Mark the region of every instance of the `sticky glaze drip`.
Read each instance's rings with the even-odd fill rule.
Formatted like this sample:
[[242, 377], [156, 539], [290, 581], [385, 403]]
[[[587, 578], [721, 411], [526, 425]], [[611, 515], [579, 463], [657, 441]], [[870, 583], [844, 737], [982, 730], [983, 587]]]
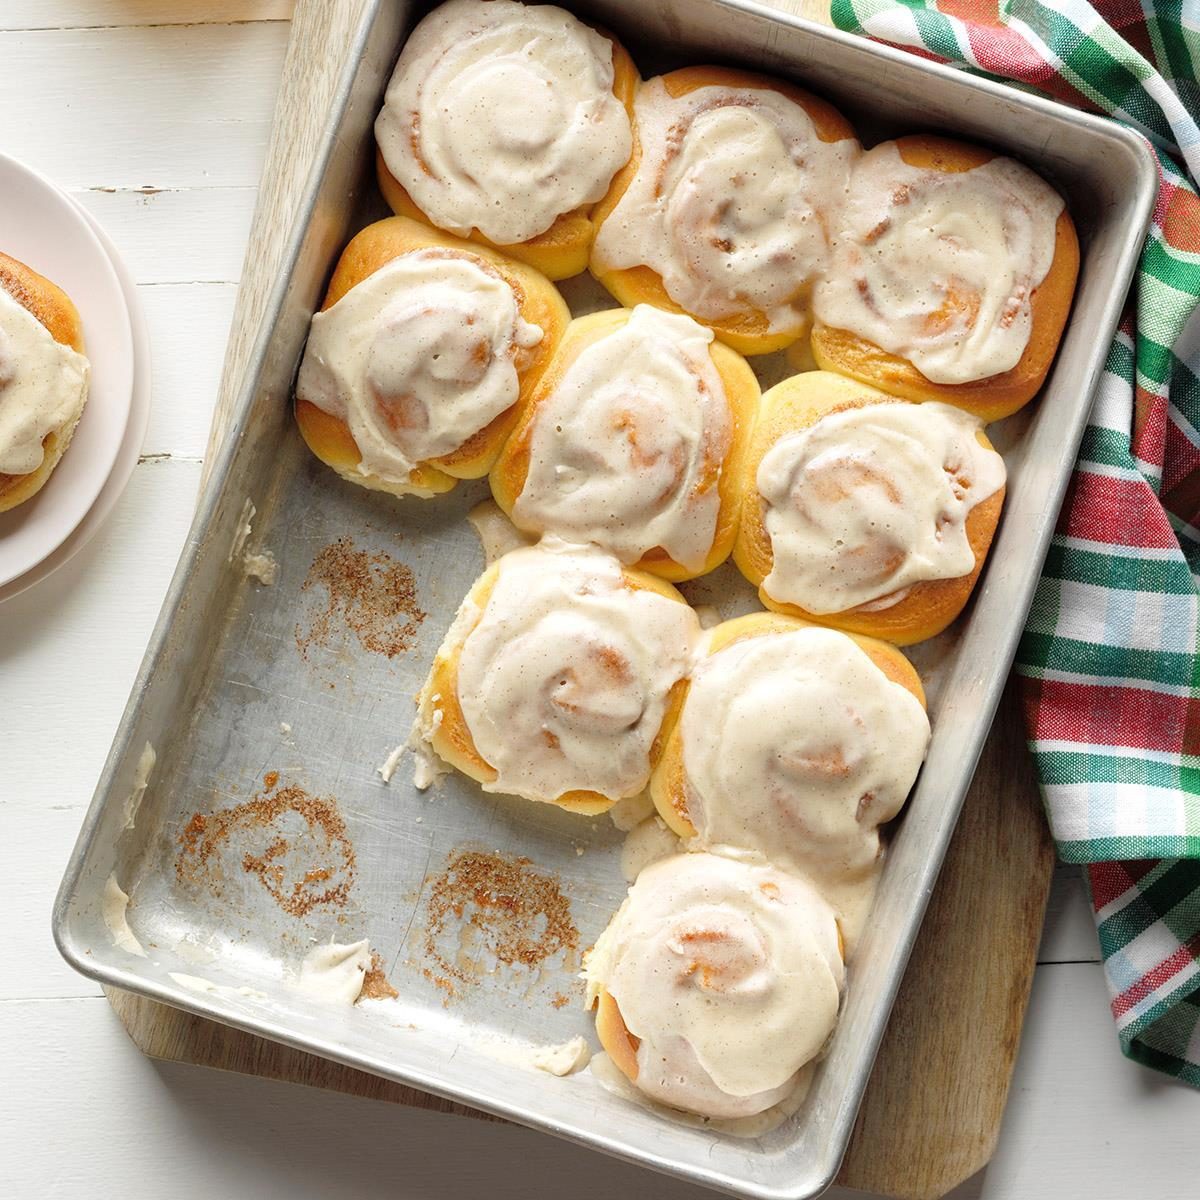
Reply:
[[703, 848], [730, 847], [764, 855], [783, 869], [809, 875], [818, 886], [869, 878], [880, 852], [878, 826], [896, 816], [912, 787], [927, 748], [931, 728], [921, 704], [907, 689], [889, 680], [849, 636], [833, 630], [813, 627], [737, 640], [703, 660], [694, 671], [680, 724], [688, 813]]
[[633, 143], [628, 113], [613, 93], [612, 44], [568, 13], [553, 6], [528, 6], [508, 0], [449, 0], [423, 19], [404, 46], [374, 130], [387, 167], [433, 224], [466, 237], [474, 228], [499, 245], [522, 243], [546, 231], [559, 216], [602, 199], [616, 171], [628, 161]]
[[967, 171], [950, 173], [911, 166], [903, 161], [895, 143], [884, 143], [863, 156], [854, 170], [849, 200], [840, 210], [830, 269], [814, 291], [814, 315], [821, 324], [851, 332], [907, 360], [933, 382], [952, 385], [988, 378], [1015, 367], [1028, 344], [1032, 326], [1030, 296], [1047, 275], [1054, 257], [1057, 219], [1064, 207], [1062, 198], [1031, 170], [1010, 159], [1000, 157]]
[[403, 254], [368, 276], [325, 312], [315, 314], [298, 382], [297, 395], [347, 423], [363, 458], [358, 470], [398, 484], [407, 481], [415, 465], [453, 452], [517, 401], [523, 353], [541, 340], [542, 330], [521, 317], [515, 292], [490, 263], [466, 252], [426, 249]]
[[87, 397], [90, 368], [87, 358], [57, 341], [44, 325], [7, 292], [0, 288], [0, 474], [23, 475], [37, 471], [44, 461], [43, 441], [52, 433], [69, 436], [81, 414]]
[[773, 600], [795, 604], [814, 614], [836, 613], [893, 596], [922, 581], [958, 578], [973, 571], [976, 561], [964, 526], [971, 509], [1003, 487], [1006, 475], [1002, 456], [978, 442], [979, 419], [936, 401], [921, 404], [885, 403], [833, 412], [806, 429], [784, 436], [765, 454], [756, 473], [764, 524], [772, 546], [773, 565], [763, 587]]
[[644, 789], [650, 772], [649, 753], [663, 720], [668, 693], [687, 671], [698, 630], [691, 609], [660, 594], [629, 588], [615, 559], [596, 551], [566, 547], [519, 550], [501, 559], [498, 579], [479, 620], [464, 641], [458, 666], [458, 699], [478, 752], [499, 774], [485, 789], [540, 800], [553, 799], [575, 789], [589, 789], [616, 800]]
[[659, 78], [642, 87], [635, 106], [641, 155], [636, 176], [598, 233], [593, 262], [599, 273], [644, 265], [658, 273], [670, 298], [689, 312], [711, 320], [758, 312], [767, 314], [772, 331], [803, 328], [802, 302], [814, 276], [825, 267], [828, 251], [826, 227], [831, 207], [845, 203], [850, 166], [860, 149], [852, 138], [831, 144], [820, 140], [807, 113], [798, 104], [771, 90], [704, 87], [674, 99]]
[[715, 537], [720, 501], [718, 483], [731, 438], [731, 421], [724, 387], [709, 354], [712, 333], [691, 319], [639, 304], [625, 325], [583, 350], [538, 409], [531, 429], [529, 471], [512, 513], [521, 528], [599, 545], [629, 564], [659, 547], [688, 570], [701, 570]]
[[645, 868], [586, 961], [590, 997], [606, 990], [614, 998], [629, 1031], [638, 1038], [636, 1086], [657, 1101], [706, 1116], [736, 1119], [761, 1112], [785, 1100], [795, 1087], [797, 1073], [822, 1049], [836, 1022], [844, 973], [833, 912], [806, 882], [772, 868], [701, 853], [674, 856]]

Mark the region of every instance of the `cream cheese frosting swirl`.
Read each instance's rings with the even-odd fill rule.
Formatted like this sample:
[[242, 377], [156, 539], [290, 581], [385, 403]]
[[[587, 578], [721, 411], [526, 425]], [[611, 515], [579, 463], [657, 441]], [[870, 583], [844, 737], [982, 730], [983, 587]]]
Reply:
[[87, 398], [90, 369], [88, 358], [56, 340], [47, 328], [9, 293], [0, 288], [0, 474], [23, 475], [37, 471], [44, 459], [43, 442], [50, 433], [69, 433], [78, 421]]
[[773, 90], [708, 86], [673, 98], [660, 78], [641, 88], [635, 106], [641, 157], [634, 179], [598, 231], [592, 264], [599, 273], [645, 265], [656, 271], [671, 299], [693, 315], [713, 320], [755, 312], [766, 313], [773, 331], [803, 326], [800, 300], [829, 257], [826, 227], [831, 207], [845, 202], [850, 165], [860, 150], [854, 138], [830, 143], [821, 140], [803, 107]]
[[864, 154], [854, 169], [848, 202], [839, 210], [831, 266], [814, 291], [814, 316], [826, 326], [846, 330], [910, 361], [927, 379], [940, 384], [959, 384], [992, 377], [1016, 367], [1029, 341], [1032, 325], [1030, 298], [1051, 267], [1056, 247], [1056, 222], [1065, 205], [1056, 191], [1029, 169], [1009, 158], [996, 158], [964, 172], [946, 172], [912, 166], [904, 161], [895, 143], [885, 143]]
[[1006, 475], [1002, 456], [977, 441], [982, 422], [966, 412], [937, 402], [911, 404], [896, 402], [856, 407], [830, 413], [811, 426], [780, 438], [764, 455], [757, 472], [757, 489], [762, 501], [764, 526], [771, 542], [773, 565], [763, 584], [766, 595], [818, 615], [840, 612], [887, 597], [901, 598], [909, 586], [927, 580], [960, 578], [974, 570], [975, 557], [964, 526], [971, 509], [1003, 487]]
[[711, 1117], [734, 1118], [757, 1114], [788, 1098], [800, 1069], [820, 1052], [836, 1023], [844, 974], [835, 919], [831, 909], [806, 882], [773, 868], [702, 853], [676, 855], [645, 868], [587, 959], [587, 976], [592, 999], [606, 990], [616, 1002], [628, 1031], [638, 1038], [636, 1086], [656, 1101]]
[[713, 543], [720, 505], [718, 484], [733, 432], [724, 386], [708, 352], [713, 333], [689, 318], [639, 305], [625, 325], [583, 349], [536, 411], [531, 431], [528, 473], [513, 509], [514, 522], [521, 528], [599, 545], [631, 564], [658, 547], [688, 570], [700, 570]]
[[562, 9], [497, 0], [450, 0], [421, 20], [402, 50], [374, 130], [387, 167], [433, 224], [466, 237], [475, 229], [499, 245], [522, 243], [546, 231], [559, 216], [600, 200], [632, 151], [632, 135], [627, 111], [613, 93], [612, 43]]
[[523, 320], [513, 288], [490, 263], [467, 252], [429, 248], [410, 252], [393, 259], [353, 287], [328, 310], [315, 314], [297, 385], [297, 395], [347, 423], [362, 456], [360, 471], [394, 483], [404, 483], [416, 465], [453, 452], [517, 401], [523, 354], [542, 339], [542, 329]]
[[807, 874], [820, 886], [871, 872], [879, 853], [878, 826], [894, 817], [906, 800], [924, 757], [930, 734], [929, 720], [919, 701], [906, 688], [889, 680], [850, 636], [829, 629], [808, 627], [792, 631], [759, 635], [734, 642], [701, 661], [694, 671], [681, 718], [682, 755], [689, 818], [697, 831], [697, 844], [706, 848], [725, 847], [762, 854], [783, 869]]
[[670, 691], [687, 674], [699, 628], [694, 614], [686, 604], [659, 593], [632, 587], [615, 559], [597, 550], [553, 544], [511, 552], [499, 561], [497, 580], [481, 615], [461, 647], [457, 676], [458, 699], [475, 747], [498, 776], [483, 789], [549, 801], [575, 790], [591, 790], [615, 800], [639, 792], [647, 785], [651, 767], [650, 754], [664, 718]]

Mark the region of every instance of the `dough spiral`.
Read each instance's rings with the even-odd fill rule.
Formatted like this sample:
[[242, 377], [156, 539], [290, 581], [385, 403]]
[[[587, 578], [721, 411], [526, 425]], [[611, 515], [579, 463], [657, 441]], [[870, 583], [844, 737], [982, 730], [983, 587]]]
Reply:
[[687, 317], [643, 306], [591, 315], [574, 322], [492, 472], [493, 494], [519, 528], [534, 534], [550, 533], [575, 542], [597, 544], [626, 562], [677, 580], [708, 571], [729, 553], [740, 499], [735, 484], [759, 389], [746, 363], [726, 347], [713, 345], [712, 332]]
[[584, 811], [603, 811], [618, 799], [639, 793], [648, 783], [664, 718], [689, 667], [698, 628], [694, 613], [667, 583], [622, 569], [614, 558], [592, 549], [546, 544], [506, 554], [474, 585], [444, 643], [420, 697], [419, 730], [441, 757], [482, 783], [482, 788]]
[[673, 856], [643, 869], [624, 903], [587, 958], [589, 997], [598, 1004], [597, 1031], [612, 1059], [643, 1092], [664, 1104], [710, 1117], [736, 1118], [754, 1115], [784, 1101], [795, 1088], [799, 1071], [820, 1052], [836, 1021], [844, 975], [837, 926], [832, 911], [806, 882], [773, 868], [699, 853]]
[[[675, 307], [709, 324], [735, 348], [750, 354], [780, 348], [806, 331], [808, 292], [828, 261], [830, 210], [845, 201], [850, 167], [860, 149], [847, 124], [829, 107], [794, 88], [742, 72], [695, 67], [647, 82], [636, 101], [638, 153], [604, 206], [592, 257], [592, 271], [627, 305], [636, 298]], [[656, 286], [647, 287], [639, 273], [648, 269]]]
[[554, 6], [527, 6], [507, 0], [450, 0], [423, 19], [405, 44], [376, 123], [376, 136], [388, 171], [432, 224], [467, 238], [474, 231], [501, 247], [523, 243], [549, 230], [558, 217], [602, 199], [618, 169], [628, 160], [632, 144], [629, 115], [614, 91], [614, 51], [610, 40]]

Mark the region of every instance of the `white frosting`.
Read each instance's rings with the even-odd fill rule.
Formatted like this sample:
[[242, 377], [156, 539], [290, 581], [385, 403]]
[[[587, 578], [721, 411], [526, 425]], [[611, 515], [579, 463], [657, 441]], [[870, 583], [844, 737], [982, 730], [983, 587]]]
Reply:
[[620, 860], [622, 877], [628, 882], [633, 883], [643, 870], [654, 863], [679, 852], [681, 848], [680, 841], [660, 817], [652, 816], [628, 831], [621, 847]]
[[655, 812], [653, 800], [648, 792], [643, 792], [619, 800], [608, 811], [608, 816], [615, 828], [622, 832], [628, 833], [651, 818]]
[[90, 366], [86, 357], [57, 341], [46, 327], [5, 290], [0, 287], [0, 474], [23, 475], [36, 471], [44, 461], [43, 441], [51, 432], [69, 436], [81, 414], [87, 397]]
[[458, 698], [476, 749], [498, 774], [484, 789], [537, 799], [554, 799], [569, 791], [588, 788], [614, 800], [643, 790], [649, 779], [651, 746], [659, 732], [671, 687], [686, 675], [698, 630], [689, 607], [654, 592], [630, 589], [616, 560], [594, 549], [543, 546], [514, 552], [500, 560], [498, 577], [483, 613], [463, 642], [458, 665]]
[[409, 742], [404, 742], [394, 747], [380, 766], [375, 771], [381, 777], [383, 784], [389, 784], [404, 754], [409, 748]]
[[479, 538], [484, 557], [485, 566], [490, 566], [507, 552], [531, 545], [533, 539], [514, 525], [509, 516], [490, 498], [477, 503], [467, 514], [467, 519]]
[[559, 1044], [533, 1045], [504, 1035], [487, 1033], [473, 1037], [470, 1044], [472, 1048], [480, 1051], [495, 1061], [529, 1070], [534, 1070], [560, 1077], [572, 1075], [587, 1066], [592, 1056], [590, 1048], [584, 1038], [577, 1036]]
[[537, 1069], [556, 1076], [561, 1077], [573, 1074], [587, 1065], [591, 1056], [591, 1050], [583, 1037], [576, 1036], [561, 1044], [552, 1044], [535, 1047], [532, 1057], [532, 1064]]
[[987, 378], [1014, 368], [1028, 344], [1032, 322], [1029, 298], [1048, 273], [1055, 251], [1057, 219], [1063, 208], [1062, 198], [1034, 172], [1009, 158], [996, 158], [969, 171], [950, 173], [905, 164], [895, 143], [886, 143], [863, 155], [855, 169], [850, 197], [839, 210], [831, 267], [814, 292], [814, 314], [821, 324], [851, 332], [907, 360], [935, 383], [958, 384]]
[[114, 874], [110, 873], [106, 880], [101, 897], [101, 913], [104, 923], [112, 938], [114, 945], [135, 956], [147, 957], [144, 949], [128, 924], [127, 915], [129, 897], [119, 885]]
[[404, 46], [374, 130], [388, 169], [433, 224], [466, 237], [474, 228], [501, 246], [524, 242], [547, 230], [559, 216], [602, 199], [613, 177], [631, 156], [632, 138], [628, 113], [613, 93], [612, 44], [562, 9], [549, 6], [528, 6], [508, 0], [449, 0], [423, 19]]
[[234, 531], [234, 535], [226, 561], [231, 564], [241, 557], [253, 531], [252, 522], [257, 512], [256, 505], [247, 497], [243, 503]]
[[258, 553], [246, 553], [243, 557], [243, 572], [246, 577], [255, 579], [265, 586], [272, 586], [278, 578], [279, 565], [272, 552], [267, 549]]
[[924, 758], [931, 730], [922, 704], [904, 687], [889, 680], [852, 638], [835, 630], [808, 627], [787, 632], [764, 634], [735, 641], [705, 659], [695, 668], [681, 718], [682, 751], [688, 813], [702, 847], [728, 847], [760, 853], [784, 869], [810, 874], [819, 883], [869, 873], [880, 853], [878, 826], [894, 817], [904, 803]]
[[358, 998], [371, 963], [371, 955], [368, 940], [363, 940], [356, 943], [346, 945], [333, 943], [319, 945], [310, 951], [301, 962], [297, 989], [324, 1002], [352, 1005]]
[[673, 99], [660, 78], [641, 88], [635, 106], [641, 157], [635, 177], [601, 228], [595, 244], [594, 265], [601, 272], [646, 265], [656, 271], [672, 299], [689, 312], [712, 320], [759, 311], [766, 314], [773, 330], [800, 330], [805, 322], [801, 302], [810, 282], [825, 266], [829, 250], [826, 230], [831, 208], [846, 203], [849, 168], [860, 150], [854, 138], [830, 143], [821, 140], [804, 108], [773, 90], [708, 86]]
[[[413, 784], [418, 790], [425, 791], [451, 773], [451, 769], [434, 751], [431, 744], [446, 717], [441, 694], [437, 692], [430, 693], [429, 678], [417, 698], [418, 710], [409, 735], [408, 748], [412, 751], [414, 763]], [[446, 653], [448, 647], [459, 647], [482, 614], [469, 594], [462, 602], [444, 639], [439, 655]]]
[[130, 791], [123, 804], [124, 823], [122, 828], [126, 830], [133, 829], [157, 759], [156, 751], [150, 742], [146, 742], [139, 757]]
[[628, 564], [659, 547], [688, 570], [701, 570], [714, 541], [720, 503], [718, 482], [731, 437], [731, 419], [723, 384], [708, 352], [713, 333], [689, 318], [639, 304], [624, 325], [583, 349], [536, 410], [531, 433], [529, 471], [512, 513], [519, 527], [601, 545]]
[[452, 453], [518, 400], [521, 353], [541, 341], [542, 329], [522, 319], [513, 289], [490, 263], [466, 252], [430, 248], [410, 252], [392, 260], [352, 288], [328, 310], [315, 314], [297, 385], [297, 395], [347, 423], [361, 454], [360, 473], [399, 483], [407, 481], [415, 465]]
[[762, 500], [764, 525], [772, 546], [773, 566], [763, 583], [767, 595], [815, 614], [837, 613], [885, 597], [901, 598], [904, 589], [922, 581], [958, 578], [973, 571], [976, 561], [964, 526], [970, 510], [1004, 486], [1006, 474], [1002, 456], [977, 441], [982, 422], [961, 410], [935, 402], [918, 404], [884, 403], [832, 412], [811, 426], [780, 438], [764, 455], [757, 473], [757, 490]]
[[660, 1102], [712, 1117], [744, 1117], [781, 1103], [793, 1090], [799, 1070], [819, 1053], [836, 1023], [844, 974], [834, 913], [806, 882], [770, 867], [699, 853], [673, 856], [644, 869], [586, 962], [590, 995], [605, 989], [612, 995], [630, 1032], [639, 1039], [637, 1087]]
[[268, 1000], [267, 994], [259, 990], [246, 986], [237, 986], [221, 985], [205, 978], [178, 972], [168, 972], [168, 978], [187, 990], [203, 994], [214, 995], [224, 999], [264, 1002]]

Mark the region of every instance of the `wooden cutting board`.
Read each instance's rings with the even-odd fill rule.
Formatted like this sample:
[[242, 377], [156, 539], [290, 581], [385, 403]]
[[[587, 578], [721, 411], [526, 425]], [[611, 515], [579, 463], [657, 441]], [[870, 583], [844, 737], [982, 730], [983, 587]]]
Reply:
[[[995, 1147], [1033, 975], [1054, 860], [1011, 688], [989, 739], [884, 1039], [838, 1182], [848, 1187], [900, 1198], [938, 1198], [988, 1163]], [[271, 140], [206, 460], [221, 438], [263, 315], [298, 200], [363, 0], [298, 0]], [[473, 1110], [123, 992], [109, 990], [109, 999], [139, 1049], [152, 1057], [237, 1071], [450, 1113], [484, 1117]], [[820, 0], [773, 0], [777, 7], [827, 20], [828, 5]]]

